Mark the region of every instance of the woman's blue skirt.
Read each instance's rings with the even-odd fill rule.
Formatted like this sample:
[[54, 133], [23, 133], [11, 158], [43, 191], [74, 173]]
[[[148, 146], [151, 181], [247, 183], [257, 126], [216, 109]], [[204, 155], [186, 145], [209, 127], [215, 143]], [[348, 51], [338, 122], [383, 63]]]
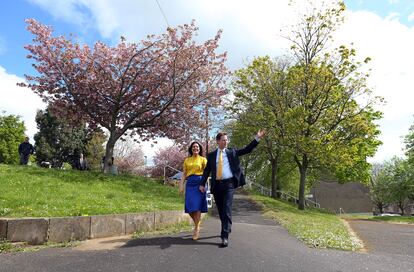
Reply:
[[207, 208], [207, 202], [206, 193], [204, 193], [200, 192], [199, 187], [201, 183], [202, 176], [192, 175], [188, 177], [187, 178], [186, 184], [185, 203], [185, 212], [188, 213], [199, 211], [202, 213], [206, 213], [208, 211]]

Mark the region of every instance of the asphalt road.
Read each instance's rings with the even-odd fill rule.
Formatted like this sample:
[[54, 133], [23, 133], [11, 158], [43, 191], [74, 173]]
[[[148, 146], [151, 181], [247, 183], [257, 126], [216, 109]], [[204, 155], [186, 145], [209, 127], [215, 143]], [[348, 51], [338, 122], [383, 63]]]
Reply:
[[369, 252], [376, 253], [394, 254], [399, 255], [404, 255], [410, 258], [414, 259], [414, 225], [402, 224], [397, 224], [364, 220], [350, 220], [348, 222], [351, 227], [365, 243], [366, 248]]
[[49, 249], [31, 253], [0, 254], [0, 271], [16, 272], [35, 271], [140, 271], [239, 271], [348, 271], [414, 271], [414, 258], [409, 258], [404, 254], [374, 251], [367, 253], [348, 252], [333, 250], [322, 250], [309, 248], [288, 234], [286, 230], [272, 221], [264, 219], [260, 214], [259, 209], [250, 202], [242, 195], [236, 195], [234, 205], [234, 217], [233, 232], [230, 237], [228, 248], [219, 248], [220, 240], [218, 235], [220, 230], [219, 220], [214, 216], [209, 217], [202, 225], [201, 238], [197, 241], [191, 241], [191, 233], [186, 233], [130, 240], [119, 248], [111, 250], [87, 251], [81, 251], [75, 248]]

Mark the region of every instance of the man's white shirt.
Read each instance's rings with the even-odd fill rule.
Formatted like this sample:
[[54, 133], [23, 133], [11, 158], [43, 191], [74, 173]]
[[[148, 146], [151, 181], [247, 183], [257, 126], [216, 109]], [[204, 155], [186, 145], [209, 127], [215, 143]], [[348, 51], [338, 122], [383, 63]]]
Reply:
[[[223, 161], [222, 178], [223, 179], [228, 179], [233, 177], [233, 175], [231, 171], [229, 162], [228, 157], [226, 153], [226, 149], [228, 148], [226, 148], [222, 150], [223, 158], [222, 156]], [[218, 169], [218, 165], [220, 152], [220, 148], [217, 149], [216, 162], [216, 169]], [[258, 143], [260, 140], [260, 139], [256, 134], [255, 139]]]
[[[233, 177], [233, 175], [231, 171], [229, 162], [228, 157], [226, 153], [226, 149], [225, 149], [223, 150], [222, 151], [223, 166], [222, 173], [222, 179], [228, 179]], [[217, 149], [216, 164], [217, 169], [218, 169], [218, 165], [220, 152], [220, 149]]]

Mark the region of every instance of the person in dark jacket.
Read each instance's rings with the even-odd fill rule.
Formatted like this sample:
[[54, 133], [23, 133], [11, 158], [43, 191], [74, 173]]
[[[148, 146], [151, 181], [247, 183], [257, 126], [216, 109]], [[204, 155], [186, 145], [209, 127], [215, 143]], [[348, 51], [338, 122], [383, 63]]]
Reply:
[[216, 139], [218, 149], [208, 154], [207, 159], [207, 164], [204, 170], [199, 190], [202, 192], [206, 191], [205, 187], [208, 178], [211, 174], [211, 191], [213, 194], [221, 222], [221, 231], [222, 247], [228, 247], [228, 240], [232, 225], [232, 217], [231, 213], [234, 190], [246, 184], [245, 179], [241, 166], [239, 157], [249, 153], [258, 145], [261, 138], [265, 136], [265, 130], [261, 129], [257, 134], [252, 142], [242, 149], [227, 148], [228, 139], [227, 134], [222, 132], [217, 134]]
[[29, 137], [25, 137], [25, 140], [19, 146], [18, 150], [20, 158], [20, 164], [23, 165], [27, 165], [29, 160], [30, 155], [34, 153], [34, 147], [29, 142]]
[[74, 168], [78, 170], [89, 170], [89, 168], [88, 163], [84, 155], [82, 154], [84, 153], [80, 153], [79, 157], [75, 162]]

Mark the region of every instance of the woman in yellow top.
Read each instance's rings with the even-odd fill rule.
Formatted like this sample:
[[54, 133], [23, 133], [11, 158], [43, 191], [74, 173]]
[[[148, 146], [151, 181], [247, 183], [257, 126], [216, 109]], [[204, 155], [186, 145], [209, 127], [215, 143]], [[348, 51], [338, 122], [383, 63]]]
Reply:
[[202, 156], [202, 147], [200, 143], [196, 142], [192, 142], [189, 147], [188, 151], [190, 156], [186, 158], [183, 165], [183, 173], [182, 178], [179, 185], [180, 190], [180, 194], [182, 194], [184, 190], [184, 183], [186, 180], [185, 193], [185, 212], [189, 214], [194, 221], [194, 225], [193, 240], [197, 240], [199, 236], [200, 227], [201, 219], [201, 213], [207, 213], [207, 205], [206, 192], [202, 193], [199, 189], [201, 182], [202, 175], [207, 163], [207, 159]]

